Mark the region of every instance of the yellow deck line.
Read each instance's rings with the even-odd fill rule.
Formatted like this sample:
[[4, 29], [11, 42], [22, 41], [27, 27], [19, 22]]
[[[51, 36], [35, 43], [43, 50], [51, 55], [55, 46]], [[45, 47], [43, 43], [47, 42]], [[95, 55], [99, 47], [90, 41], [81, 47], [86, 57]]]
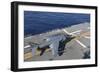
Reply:
[[[32, 54], [32, 52], [27, 52], [29, 53], [25, 53], [24, 56], [24, 60], [26, 60], [33, 57]], [[35, 56], [39, 56], [41, 51], [36, 50], [38, 51], [35, 52]], [[44, 52], [49, 52], [51, 50], [49, 49], [48, 49]]]

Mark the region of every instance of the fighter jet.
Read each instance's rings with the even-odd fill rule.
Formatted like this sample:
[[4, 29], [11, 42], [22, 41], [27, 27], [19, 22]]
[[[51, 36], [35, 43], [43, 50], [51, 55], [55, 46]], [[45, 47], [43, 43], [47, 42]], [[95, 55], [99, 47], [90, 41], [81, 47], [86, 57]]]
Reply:
[[34, 57], [35, 53], [35, 52], [37, 49], [41, 51], [40, 56], [42, 56], [47, 48], [49, 48], [51, 50], [53, 57], [59, 56], [63, 55], [66, 43], [70, 41], [73, 37], [70, 35], [60, 34], [56, 34], [54, 35], [48, 36], [44, 39], [42, 44], [40, 44], [29, 42], [29, 45], [31, 46], [27, 47], [27, 48], [31, 47], [32, 51], [32, 54]]

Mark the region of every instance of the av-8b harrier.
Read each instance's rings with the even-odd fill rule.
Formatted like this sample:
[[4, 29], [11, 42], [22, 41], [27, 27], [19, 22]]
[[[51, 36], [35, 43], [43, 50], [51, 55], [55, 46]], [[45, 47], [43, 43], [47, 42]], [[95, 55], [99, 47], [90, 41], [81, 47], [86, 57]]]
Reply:
[[52, 53], [52, 54], [54, 57], [63, 55], [66, 43], [70, 41], [70, 40], [74, 38], [75, 37], [73, 37], [70, 35], [58, 34], [54, 34], [56, 35], [49, 36], [43, 40], [43, 43], [41, 44], [29, 42], [29, 46], [27, 48], [31, 47], [30, 48], [32, 49], [32, 56], [36, 55], [35, 54], [35, 52], [37, 49], [41, 51], [40, 56], [43, 55], [43, 54], [48, 47], [51, 51]]

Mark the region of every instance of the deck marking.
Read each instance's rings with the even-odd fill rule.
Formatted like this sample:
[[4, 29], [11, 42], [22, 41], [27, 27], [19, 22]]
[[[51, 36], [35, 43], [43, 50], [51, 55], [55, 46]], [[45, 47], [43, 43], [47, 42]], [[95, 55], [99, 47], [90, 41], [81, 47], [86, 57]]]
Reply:
[[63, 29], [64, 32], [70, 35], [77, 36], [75, 34], [71, 33], [70, 34], [67, 30]]
[[75, 41], [81, 45], [82, 47], [87, 48], [85, 45], [78, 40], [75, 39]]
[[89, 39], [91, 38], [87, 36], [83, 36], [84, 38]]
[[23, 48], [28, 48], [32, 46], [28, 45]]
[[70, 34], [67, 30], [63, 29], [63, 30], [65, 33]]
[[83, 30], [79, 30], [75, 31], [70, 33], [71, 34], [73, 34], [81, 32]]

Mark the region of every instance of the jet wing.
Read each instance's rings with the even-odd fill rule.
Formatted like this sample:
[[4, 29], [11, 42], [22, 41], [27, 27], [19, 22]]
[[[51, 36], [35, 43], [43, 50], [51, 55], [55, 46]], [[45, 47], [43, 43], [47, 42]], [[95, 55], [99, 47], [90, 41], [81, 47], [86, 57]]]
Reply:
[[49, 45], [51, 46], [49, 46], [52, 52], [53, 57], [54, 56], [57, 56], [58, 54], [59, 42], [60, 41], [56, 41], [51, 44]]

